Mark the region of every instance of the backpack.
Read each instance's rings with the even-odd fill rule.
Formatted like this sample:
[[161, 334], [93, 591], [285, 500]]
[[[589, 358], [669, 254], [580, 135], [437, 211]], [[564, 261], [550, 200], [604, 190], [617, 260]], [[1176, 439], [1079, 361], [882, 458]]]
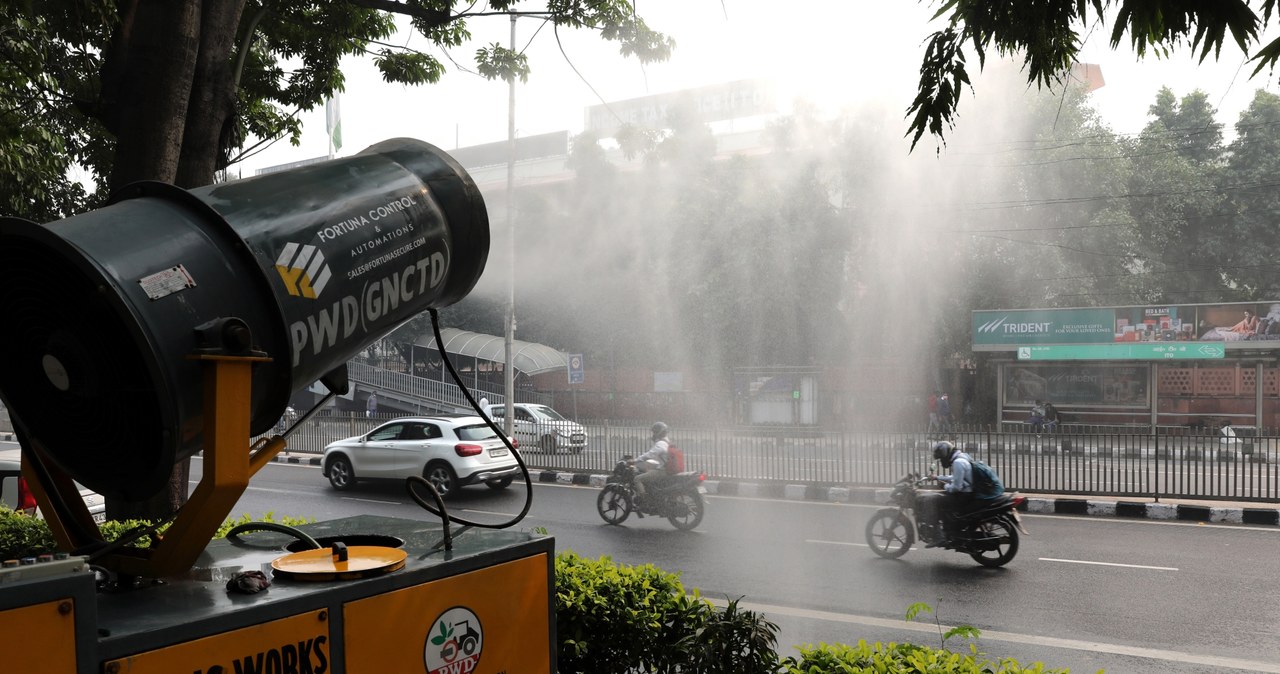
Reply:
[[666, 464], [666, 472], [673, 475], [685, 471], [685, 465], [683, 450], [674, 446], [668, 446], [668, 456]]
[[994, 499], [1004, 494], [1004, 486], [1000, 478], [990, 466], [975, 458], [970, 458], [972, 470], [973, 489], [974, 497], [981, 499]]

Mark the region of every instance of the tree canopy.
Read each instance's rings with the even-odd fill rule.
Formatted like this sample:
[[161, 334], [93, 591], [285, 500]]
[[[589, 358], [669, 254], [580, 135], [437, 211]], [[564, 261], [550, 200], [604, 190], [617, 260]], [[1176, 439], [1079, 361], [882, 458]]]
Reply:
[[1087, 32], [1110, 21], [1110, 45], [1118, 49], [1126, 40], [1140, 58], [1149, 54], [1166, 57], [1177, 47], [1188, 45], [1202, 61], [1210, 56], [1217, 57], [1228, 37], [1256, 62], [1254, 73], [1273, 68], [1280, 57], [1280, 38], [1261, 45], [1261, 33], [1276, 10], [1279, 0], [1215, 0], [1207, 3], [1194, 0], [1054, 0], [1043, 2], [1020, 0], [928, 0], [938, 8], [933, 18], [944, 20], [945, 26], [929, 36], [921, 66], [918, 92], [908, 111], [913, 149], [926, 131], [941, 140], [954, 126], [957, 108], [965, 87], [972, 87], [968, 56], [971, 49], [981, 70], [990, 51], [1002, 57], [1020, 56], [1028, 82], [1043, 87], [1061, 83], [1076, 60]]

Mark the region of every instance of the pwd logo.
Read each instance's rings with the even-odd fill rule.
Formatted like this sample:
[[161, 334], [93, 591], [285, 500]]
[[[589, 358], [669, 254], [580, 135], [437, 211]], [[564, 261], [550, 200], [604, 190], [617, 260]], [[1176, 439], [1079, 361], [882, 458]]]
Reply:
[[468, 674], [474, 671], [479, 662], [483, 645], [483, 631], [478, 617], [469, 609], [459, 606], [447, 610], [438, 617], [429, 632], [424, 647], [424, 661], [428, 674]]
[[322, 253], [319, 249], [311, 245], [302, 245], [290, 242], [283, 249], [276, 262], [276, 270], [280, 275], [290, 295], [315, 299], [321, 294], [331, 275]]

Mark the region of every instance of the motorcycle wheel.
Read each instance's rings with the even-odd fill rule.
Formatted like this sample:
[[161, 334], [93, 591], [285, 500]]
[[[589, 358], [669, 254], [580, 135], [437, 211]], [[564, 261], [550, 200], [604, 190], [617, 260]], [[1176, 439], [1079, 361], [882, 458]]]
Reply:
[[597, 498], [597, 508], [600, 515], [605, 522], [611, 525], [618, 525], [627, 519], [632, 510], [632, 503], [628, 494], [619, 485], [606, 485]]
[[668, 520], [677, 530], [686, 531], [694, 529], [701, 522], [704, 512], [704, 503], [699, 492], [680, 492], [673, 495], [668, 505]]
[[973, 531], [976, 536], [984, 538], [994, 537], [998, 538], [998, 542], [988, 549], [970, 551], [970, 556], [984, 567], [997, 568], [1006, 564], [1014, 558], [1019, 548], [1019, 533], [1015, 525], [1006, 518], [999, 518], [978, 524]]
[[905, 554], [915, 542], [914, 528], [909, 518], [899, 510], [891, 508], [878, 510], [867, 523], [865, 531], [867, 544], [875, 554], [886, 559], [896, 559]]

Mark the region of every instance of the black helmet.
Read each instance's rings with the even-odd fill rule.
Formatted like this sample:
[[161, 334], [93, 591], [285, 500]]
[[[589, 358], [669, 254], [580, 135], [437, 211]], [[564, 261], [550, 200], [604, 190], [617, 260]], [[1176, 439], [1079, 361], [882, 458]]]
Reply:
[[950, 468], [952, 461], [952, 457], [956, 451], [956, 447], [952, 442], [946, 441], [940, 441], [935, 444], [933, 450], [933, 458], [941, 462], [944, 467]]
[[652, 440], [656, 442], [656, 441], [667, 437], [669, 430], [668, 424], [658, 421], [651, 428], [651, 432]]

